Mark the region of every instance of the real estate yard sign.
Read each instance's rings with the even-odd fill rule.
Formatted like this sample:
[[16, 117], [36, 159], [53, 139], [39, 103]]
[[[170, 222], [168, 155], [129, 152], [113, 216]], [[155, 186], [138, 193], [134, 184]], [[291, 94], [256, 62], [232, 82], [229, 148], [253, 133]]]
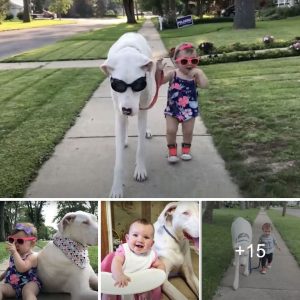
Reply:
[[177, 27], [179, 28], [187, 26], [193, 25], [193, 23], [192, 16], [190, 15], [188, 16], [179, 17], [176, 19]]

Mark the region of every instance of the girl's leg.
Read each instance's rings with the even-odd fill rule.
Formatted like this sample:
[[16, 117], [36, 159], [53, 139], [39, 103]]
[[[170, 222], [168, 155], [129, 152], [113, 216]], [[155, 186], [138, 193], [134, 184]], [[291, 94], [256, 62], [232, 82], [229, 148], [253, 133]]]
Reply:
[[37, 283], [32, 281], [24, 285], [24, 286], [22, 290], [22, 299], [25, 300], [37, 300], [37, 296], [39, 292], [39, 288]]
[[167, 144], [169, 145], [176, 144], [176, 137], [178, 129], [178, 125], [179, 123], [177, 119], [168, 115], [166, 115], [166, 130]]
[[182, 153], [181, 158], [184, 160], [190, 160], [192, 157], [190, 153], [191, 143], [192, 142], [194, 126], [195, 122], [195, 118], [193, 118], [183, 123], [182, 124], [183, 139], [182, 148]]
[[150, 292], [146, 292], [137, 294], [134, 295], [134, 299], [137, 300], [151, 300], [151, 290]]
[[0, 300], [2, 300], [6, 298], [15, 298], [16, 296], [15, 290], [14, 290], [10, 284], [2, 283], [0, 285]]
[[177, 119], [173, 117], [166, 115], [166, 132], [168, 151], [169, 149], [168, 157], [168, 161], [171, 163], [175, 163], [179, 160], [177, 156], [177, 149], [176, 138], [178, 127], [178, 123], [179, 123]]
[[191, 144], [192, 142], [194, 126], [195, 122], [195, 118], [193, 118], [189, 120], [182, 123], [183, 141], [183, 143], [187, 144]]

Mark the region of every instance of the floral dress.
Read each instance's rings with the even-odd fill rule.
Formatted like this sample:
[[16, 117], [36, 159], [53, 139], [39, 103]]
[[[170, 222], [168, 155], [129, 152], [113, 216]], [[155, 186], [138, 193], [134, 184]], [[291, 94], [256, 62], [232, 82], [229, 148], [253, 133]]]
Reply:
[[194, 80], [190, 80], [184, 79], [177, 77], [175, 72], [173, 79], [169, 85], [167, 106], [164, 112], [165, 115], [168, 115], [176, 118], [179, 122], [183, 122], [191, 119], [198, 116], [199, 112], [198, 104], [196, 84]]
[[[41, 288], [41, 282], [37, 277], [37, 268], [32, 268], [27, 271], [28, 272], [21, 273], [16, 270], [16, 267], [14, 261], [13, 256], [11, 256], [10, 255], [9, 266], [6, 273], [5, 279], [5, 283], [6, 283], [10, 284], [15, 291], [16, 293], [16, 297], [21, 299], [22, 295], [22, 290], [25, 285], [30, 282], [36, 282], [40, 290]], [[22, 259], [25, 260], [30, 254], [29, 254]]]

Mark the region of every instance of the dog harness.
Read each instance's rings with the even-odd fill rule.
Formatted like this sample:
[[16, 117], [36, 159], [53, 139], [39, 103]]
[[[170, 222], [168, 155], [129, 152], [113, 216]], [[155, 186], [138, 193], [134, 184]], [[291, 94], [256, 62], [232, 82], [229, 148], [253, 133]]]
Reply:
[[54, 237], [53, 241], [54, 245], [60, 249], [67, 257], [69, 259], [79, 267], [79, 268], [84, 269], [89, 263], [89, 261], [87, 247], [78, 242], [72, 240], [68, 238], [62, 237], [56, 236], [58, 237]]
[[[22, 296], [22, 290], [25, 285], [30, 282], [35, 282], [40, 290], [42, 286], [42, 285], [40, 280], [38, 279], [37, 274], [37, 269], [36, 267], [32, 268], [27, 271], [23, 273], [17, 271], [14, 260], [13, 256], [10, 256], [9, 262], [9, 266], [6, 272], [5, 280], [5, 284], [6, 283], [10, 284], [15, 291], [16, 295], [16, 298], [21, 298]], [[32, 254], [33, 253], [31, 253], [22, 258], [25, 261], [28, 256]]]

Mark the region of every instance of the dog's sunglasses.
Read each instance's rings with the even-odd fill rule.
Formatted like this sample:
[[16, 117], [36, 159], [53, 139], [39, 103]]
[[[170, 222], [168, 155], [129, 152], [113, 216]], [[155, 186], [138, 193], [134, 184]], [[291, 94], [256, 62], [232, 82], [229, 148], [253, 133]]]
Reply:
[[20, 245], [24, 244], [25, 241], [35, 241], [36, 239], [36, 237], [30, 237], [16, 238], [12, 236], [9, 236], [7, 239], [9, 243], [13, 243], [16, 242]]
[[180, 57], [175, 60], [178, 64], [179, 63], [184, 66], [188, 64], [194, 65], [198, 65], [199, 61], [200, 61], [199, 57]]
[[111, 77], [110, 82], [111, 80], [111, 86], [113, 90], [120, 93], [124, 93], [127, 89], [129, 86], [134, 92], [138, 92], [141, 91], [145, 88], [147, 84], [146, 80], [146, 76], [136, 79], [134, 82], [130, 83], [132, 84], [127, 84], [127, 83], [121, 80]]

